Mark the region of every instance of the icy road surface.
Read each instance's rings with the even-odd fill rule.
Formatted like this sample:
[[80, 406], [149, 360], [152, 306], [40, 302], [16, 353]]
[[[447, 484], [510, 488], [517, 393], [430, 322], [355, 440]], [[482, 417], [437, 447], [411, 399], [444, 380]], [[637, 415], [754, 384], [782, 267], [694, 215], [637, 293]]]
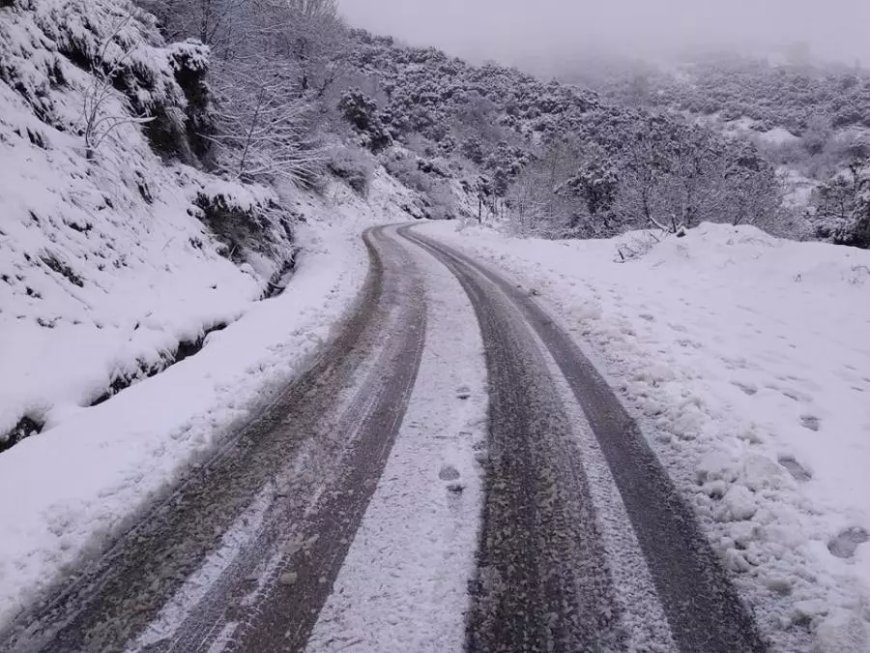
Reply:
[[273, 405], [175, 489], [101, 559], [80, 571], [51, 598], [19, 618], [0, 638], [0, 650], [69, 652], [374, 651], [706, 651], [765, 651], [765, 645], [674, 485], [609, 387], [568, 336], [533, 299], [491, 270], [410, 228], [389, 227], [367, 232], [372, 264], [359, 309], [313, 369], [284, 392]]

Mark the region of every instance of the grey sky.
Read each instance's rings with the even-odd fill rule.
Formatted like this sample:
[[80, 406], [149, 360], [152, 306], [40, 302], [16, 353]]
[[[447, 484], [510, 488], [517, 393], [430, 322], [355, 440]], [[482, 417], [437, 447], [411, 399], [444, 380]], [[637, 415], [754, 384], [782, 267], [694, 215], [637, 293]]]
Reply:
[[340, 0], [341, 10], [351, 24], [380, 33], [393, 35], [416, 45], [434, 45], [463, 56], [517, 61], [530, 58], [543, 59], [600, 49], [634, 55], [672, 51], [683, 46], [737, 46], [743, 48], [778, 47], [794, 41], [808, 41], [817, 55], [851, 62], [858, 58], [870, 65], [870, 0], [649, 0]]

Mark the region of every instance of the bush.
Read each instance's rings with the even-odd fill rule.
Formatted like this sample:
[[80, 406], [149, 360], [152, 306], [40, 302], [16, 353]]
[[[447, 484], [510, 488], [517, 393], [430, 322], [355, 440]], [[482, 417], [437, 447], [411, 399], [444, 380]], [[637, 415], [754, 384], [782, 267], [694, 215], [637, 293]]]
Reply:
[[329, 172], [346, 182], [356, 193], [363, 197], [367, 197], [375, 166], [375, 162], [372, 157], [362, 150], [351, 147], [338, 147], [327, 153], [326, 167]]
[[248, 255], [254, 253], [279, 262], [292, 255], [292, 247], [295, 239], [293, 231], [294, 216], [279, 206], [272, 195], [257, 187], [245, 187], [232, 184], [217, 183], [198, 192], [193, 203], [196, 209], [196, 215], [208, 228], [215, 238], [222, 246], [218, 252], [238, 265], [256, 259]]
[[377, 103], [358, 90], [353, 90], [344, 94], [339, 103], [338, 108], [345, 120], [359, 132], [364, 138], [365, 146], [374, 153], [381, 152], [392, 144], [392, 139], [385, 126], [378, 110]]

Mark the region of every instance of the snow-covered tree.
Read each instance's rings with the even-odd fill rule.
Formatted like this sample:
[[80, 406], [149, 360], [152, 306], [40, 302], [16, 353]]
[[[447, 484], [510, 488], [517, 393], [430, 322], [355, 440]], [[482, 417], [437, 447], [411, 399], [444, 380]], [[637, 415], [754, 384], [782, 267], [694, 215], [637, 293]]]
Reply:
[[341, 99], [338, 107], [344, 119], [362, 136], [364, 145], [374, 153], [382, 151], [391, 145], [392, 140], [384, 124], [376, 102], [357, 89], [353, 89], [345, 93]]
[[312, 105], [291, 90], [295, 78], [282, 76], [278, 70], [258, 71], [247, 66], [237, 67], [225, 63], [219, 86], [215, 88], [217, 133], [212, 137], [217, 149], [215, 157], [219, 168], [231, 176], [247, 180], [284, 178], [303, 185], [310, 183], [320, 170], [323, 155], [316, 141], [311, 139], [314, 112]]

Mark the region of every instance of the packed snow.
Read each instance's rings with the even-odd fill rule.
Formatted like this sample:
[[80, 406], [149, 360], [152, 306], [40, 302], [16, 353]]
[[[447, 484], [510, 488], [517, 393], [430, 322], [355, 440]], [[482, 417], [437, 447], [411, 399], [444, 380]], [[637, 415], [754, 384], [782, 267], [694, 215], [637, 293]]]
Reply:
[[486, 421], [488, 398], [483, 344], [472, 305], [457, 281], [445, 267], [416, 246], [403, 243], [413, 254], [425, 281], [428, 308], [425, 347], [417, 379], [401, 428], [382, 476], [309, 643], [308, 653], [329, 653], [351, 649], [363, 653], [462, 651], [465, 634], [465, 614], [469, 601], [467, 587], [474, 574], [479, 522], [483, 499], [482, 474], [476, 458], [485, 454]]
[[704, 224], [683, 238], [638, 232], [609, 240], [560, 242], [512, 238], [487, 228], [439, 224], [426, 227], [430, 234], [491, 261], [512, 274], [559, 315], [623, 397], [655, 449], [697, 509], [712, 542], [754, 608], [765, 633], [773, 638], [778, 650], [807, 650], [856, 653], [870, 650], [870, 484], [867, 473], [870, 462], [870, 320], [870, 253], [861, 250], [775, 239], [754, 228]]

